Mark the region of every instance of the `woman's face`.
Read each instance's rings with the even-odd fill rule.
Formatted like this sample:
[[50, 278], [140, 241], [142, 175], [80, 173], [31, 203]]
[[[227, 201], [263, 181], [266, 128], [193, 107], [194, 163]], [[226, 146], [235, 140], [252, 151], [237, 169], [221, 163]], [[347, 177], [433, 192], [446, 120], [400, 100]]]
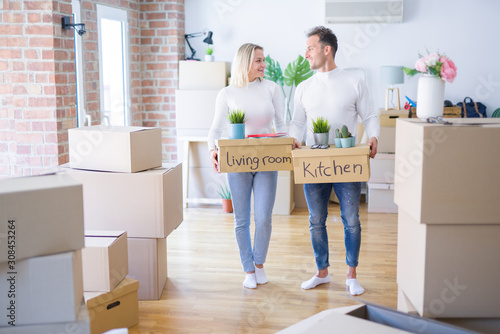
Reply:
[[263, 50], [259, 49], [255, 49], [254, 52], [254, 58], [252, 63], [250, 67], [249, 76], [248, 74], [249, 79], [249, 83], [255, 80], [256, 78], [260, 77], [264, 77], [264, 69], [265, 69], [267, 65], [265, 63]]

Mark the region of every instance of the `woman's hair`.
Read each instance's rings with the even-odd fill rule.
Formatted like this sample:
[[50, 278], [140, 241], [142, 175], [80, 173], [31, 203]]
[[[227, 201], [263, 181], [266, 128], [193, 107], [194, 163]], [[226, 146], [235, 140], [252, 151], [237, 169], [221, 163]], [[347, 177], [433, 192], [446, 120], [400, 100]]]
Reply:
[[[254, 51], [257, 49], [264, 51], [262, 47], [258, 45], [250, 43], [246, 43], [241, 46], [234, 57], [231, 70], [231, 77], [230, 84], [237, 88], [243, 88], [247, 86], [249, 82], [248, 76], [252, 63], [254, 59]], [[262, 80], [260, 77], [257, 79]]]

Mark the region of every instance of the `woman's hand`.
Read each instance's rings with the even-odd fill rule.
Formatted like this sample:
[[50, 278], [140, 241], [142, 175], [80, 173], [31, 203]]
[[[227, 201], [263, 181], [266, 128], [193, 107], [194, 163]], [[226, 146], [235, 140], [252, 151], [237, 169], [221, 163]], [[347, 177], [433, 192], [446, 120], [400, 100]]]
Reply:
[[212, 165], [215, 171], [215, 172], [219, 173], [218, 168], [217, 151], [218, 150], [213, 149], [209, 151], [209, 153], [211, 160]]
[[294, 142], [292, 148], [293, 149], [297, 149], [295, 148], [300, 149], [301, 147], [301, 145], [298, 140], [294, 138]]

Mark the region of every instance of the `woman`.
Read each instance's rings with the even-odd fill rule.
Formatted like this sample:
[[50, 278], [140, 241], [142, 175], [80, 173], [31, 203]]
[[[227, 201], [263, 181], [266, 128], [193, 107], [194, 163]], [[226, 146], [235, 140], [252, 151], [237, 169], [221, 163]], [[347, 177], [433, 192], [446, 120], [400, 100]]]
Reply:
[[[245, 129], [246, 135], [272, 132], [273, 119], [276, 132], [287, 132], [283, 118], [284, 104], [283, 94], [276, 83], [263, 79], [265, 65], [263, 47], [248, 43], [241, 46], [233, 60], [230, 85], [220, 91], [217, 97], [215, 115], [208, 139], [211, 161], [216, 172], [218, 164], [215, 140], [220, 138], [222, 131], [228, 123], [227, 115], [230, 110], [239, 109], [244, 110], [246, 117]], [[272, 172], [252, 172], [228, 173], [227, 177], [232, 198], [234, 213], [236, 238], [239, 249], [241, 262], [246, 275], [243, 286], [254, 290], [260, 284], [264, 284], [268, 282], [263, 266], [266, 259], [272, 228], [271, 223], [277, 183], [277, 171]], [[252, 189], [254, 193], [254, 210], [255, 230], [253, 250], [250, 233], [251, 201]]]

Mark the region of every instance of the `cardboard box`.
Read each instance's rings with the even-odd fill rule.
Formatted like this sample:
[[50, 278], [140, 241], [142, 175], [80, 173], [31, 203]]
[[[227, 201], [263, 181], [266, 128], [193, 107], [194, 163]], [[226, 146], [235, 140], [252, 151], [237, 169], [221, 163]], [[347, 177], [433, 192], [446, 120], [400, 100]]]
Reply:
[[87, 230], [85, 233], [85, 247], [82, 251], [83, 277], [84, 291], [94, 291], [109, 292], [115, 288], [128, 274], [128, 258], [127, 233], [123, 231], [97, 231]]
[[69, 142], [69, 163], [71, 168], [103, 171], [131, 173], [158, 167], [162, 165], [161, 129], [157, 128], [116, 126], [108, 126], [99, 125], [95, 126], [75, 128], [68, 130]]
[[395, 154], [385, 153], [377, 153], [374, 159], [370, 159], [370, 177], [369, 182], [376, 183], [394, 183], [395, 158]]
[[82, 298], [78, 313], [77, 320], [73, 322], [65, 322], [41, 324], [27, 325], [19, 325], [0, 328], [0, 332], [3, 334], [70, 334], [90, 334], [90, 324], [89, 315], [86, 304]]
[[370, 148], [366, 143], [349, 148], [337, 148], [331, 147], [327, 149], [310, 149], [310, 147], [304, 147], [301, 149], [296, 149], [292, 151], [295, 183], [324, 183], [347, 182], [364, 182], [369, 180], [370, 174], [369, 154]]
[[139, 300], [156, 300], [160, 299], [167, 277], [167, 261], [166, 238], [156, 239], [128, 238], [129, 275], [126, 277], [138, 280], [139, 284], [138, 296]]
[[[462, 116], [462, 111], [461, 107], [457, 106], [452, 106], [454, 107], [444, 107], [443, 110], [443, 117], [448, 118], [461, 118]], [[417, 108], [413, 107], [411, 107], [411, 116], [408, 118], [417, 118]]]
[[399, 118], [409, 118], [409, 111], [404, 109], [400, 110], [390, 110], [380, 109], [379, 112], [379, 118], [380, 126], [383, 127], [395, 127], [396, 125], [396, 120]]
[[454, 326], [433, 320], [421, 318], [376, 305], [370, 304], [361, 304], [323, 311], [278, 332], [279, 334], [318, 333], [365, 333], [376, 334], [429, 333], [470, 334], [470, 332]]
[[415, 220], [427, 224], [499, 224], [500, 206], [498, 202], [500, 195], [500, 178], [498, 174], [500, 167], [500, 156], [498, 146], [500, 142], [500, 119], [463, 119], [450, 119], [455, 125], [430, 124], [417, 119], [398, 120], [395, 165], [395, 203]]
[[368, 182], [368, 212], [379, 213], [398, 213], [398, 208], [394, 201], [394, 185], [385, 183], [376, 183]]
[[89, 230], [122, 230], [127, 231], [127, 237], [164, 238], [170, 234], [183, 220], [182, 189], [182, 165], [175, 163], [165, 163], [162, 167], [135, 173], [113, 173], [63, 168], [70, 175], [83, 184], [83, 192], [85, 204], [85, 228]]
[[83, 296], [83, 286], [82, 273], [81, 250], [31, 258], [17, 261], [13, 263], [0, 263], [0, 305], [4, 306], [4, 313], [0, 320], [0, 326], [25, 325], [58, 322], [76, 322]]
[[227, 86], [227, 81], [230, 71], [230, 62], [215, 62], [193, 61], [179, 61], [179, 90], [200, 90], [204, 89], [209, 90], [219, 90]]
[[384, 153], [395, 153], [396, 132], [396, 128], [394, 127], [385, 127], [381, 126], [380, 131], [377, 148], [377, 154]]
[[137, 324], [139, 320], [138, 313], [138, 295], [137, 291], [140, 283], [136, 280], [125, 278], [117, 287], [110, 292], [105, 293], [93, 292], [85, 292], [84, 295], [90, 318], [91, 334], [99, 334], [112, 329], [121, 328], [126, 328], [131, 327]]
[[491, 258], [500, 253], [500, 244], [497, 239], [500, 234], [500, 224], [486, 224], [478, 225], [474, 220], [467, 224], [423, 224], [415, 220], [407, 213], [400, 209], [398, 216], [397, 281], [399, 286], [421, 316], [437, 318], [454, 318], [458, 317], [475, 318], [500, 318], [500, 309], [498, 305], [500, 298], [500, 291], [497, 286], [500, 279], [500, 268]]
[[217, 140], [216, 145], [218, 148], [219, 171], [223, 173], [269, 171], [293, 170], [291, 153], [293, 142], [293, 137], [283, 137], [281, 138], [266, 138], [228, 139]]
[[68, 175], [58, 174], [54, 175], [35, 176], [5, 179], [0, 181], [0, 262], [15, 261], [30, 257], [57, 253], [80, 249], [84, 247], [83, 203], [82, 185]]
[[[175, 95], [177, 136], [196, 136], [207, 137], [215, 115], [215, 108], [216, 98], [219, 92], [219, 88], [215, 90], [176, 90]], [[207, 153], [207, 144], [204, 142], [204, 156], [206, 159]]]

